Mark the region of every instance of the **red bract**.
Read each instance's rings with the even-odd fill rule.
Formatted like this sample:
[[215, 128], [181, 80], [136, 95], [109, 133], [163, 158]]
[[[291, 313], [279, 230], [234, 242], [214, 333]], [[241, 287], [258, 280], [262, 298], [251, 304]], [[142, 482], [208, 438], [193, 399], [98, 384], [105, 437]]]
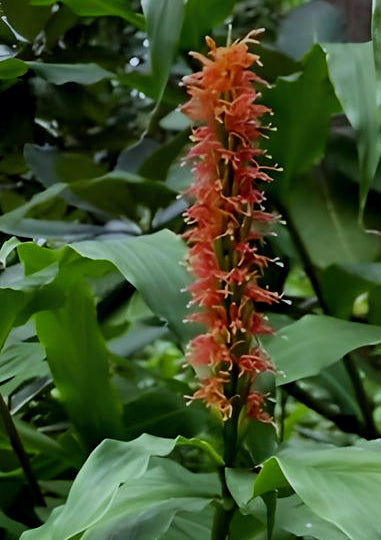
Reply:
[[256, 378], [260, 373], [274, 369], [255, 336], [272, 332], [259, 312], [255, 303], [270, 304], [279, 300], [278, 294], [262, 287], [259, 282], [270, 260], [258, 252], [275, 216], [264, 211], [263, 203], [265, 198], [259, 184], [271, 181], [266, 171], [269, 167], [262, 167], [256, 159], [265, 153], [257, 146], [261, 131], [260, 117], [265, 113], [272, 113], [267, 107], [254, 103], [259, 94], [252, 86], [253, 82], [267, 84], [247, 68], [255, 63], [260, 64], [259, 57], [248, 52], [248, 43], [258, 43], [254, 38], [259, 31], [253, 31], [244, 39], [226, 47], [217, 47], [212, 38], [206, 38], [210, 59], [196, 52], [190, 54], [204, 65], [202, 70], [183, 79], [190, 99], [181, 109], [191, 120], [204, 123], [194, 129], [191, 138], [194, 144], [188, 155], [194, 164], [195, 182], [186, 192], [195, 202], [185, 213], [185, 221], [190, 226], [184, 236], [189, 244], [188, 265], [196, 280], [189, 288], [192, 298], [191, 304], [197, 304], [201, 310], [188, 317], [189, 321], [202, 322], [207, 328], [207, 332], [190, 341], [187, 357], [192, 366], [207, 368], [209, 375], [201, 380], [201, 386], [190, 399], [202, 399], [210, 407], [217, 410], [225, 421], [230, 418], [236, 403], [255, 419], [267, 422], [271, 417], [263, 411], [264, 396], [255, 389]]

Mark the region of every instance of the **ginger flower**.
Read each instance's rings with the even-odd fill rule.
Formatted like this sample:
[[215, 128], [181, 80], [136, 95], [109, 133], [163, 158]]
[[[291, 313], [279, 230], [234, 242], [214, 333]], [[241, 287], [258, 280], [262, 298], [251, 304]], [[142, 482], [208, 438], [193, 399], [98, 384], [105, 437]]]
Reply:
[[188, 266], [195, 279], [188, 289], [192, 297], [191, 304], [196, 304], [200, 309], [188, 317], [189, 321], [202, 322], [206, 327], [206, 333], [198, 336], [190, 342], [187, 354], [188, 362], [197, 369], [200, 365], [207, 375], [201, 379], [201, 386], [190, 399], [202, 399], [207, 405], [220, 413], [224, 421], [232, 416], [234, 407], [245, 410], [247, 415], [261, 421], [268, 422], [272, 419], [263, 409], [265, 398], [256, 388], [255, 383], [259, 373], [274, 369], [256, 336], [272, 332], [264, 317], [257, 309], [257, 303], [270, 304], [279, 300], [278, 294], [262, 287], [260, 281], [266, 268], [271, 261], [259, 252], [263, 238], [271, 229], [275, 216], [264, 211], [265, 198], [261, 186], [271, 180], [266, 171], [273, 167], [263, 167], [256, 159], [265, 153], [257, 144], [261, 134], [261, 116], [272, 111], [265, 106], [255, 103], [259, 95], [253, 84], [268, 84], [249, 69], [254, 64], [260, 64], [259, 56], [249, 53], [248, 43], [258, 43], [254, 37], [262, 30], [253, 30], [245, 38], [225, 47], [218, 47], [212, 38], [205, 38], [209, 49], [209, 58], [195, 52], [189, 53], [203, 65], [201, 70], [182, 79], [190, 98], [181, 111], [200, 126], [193, 129], [191, 140], [194, 144], [187, 157], [194, 165], [195, 182], [186, 192], [194, 201], [184, 214], [188, 229], [184, 235], [189, 245]]

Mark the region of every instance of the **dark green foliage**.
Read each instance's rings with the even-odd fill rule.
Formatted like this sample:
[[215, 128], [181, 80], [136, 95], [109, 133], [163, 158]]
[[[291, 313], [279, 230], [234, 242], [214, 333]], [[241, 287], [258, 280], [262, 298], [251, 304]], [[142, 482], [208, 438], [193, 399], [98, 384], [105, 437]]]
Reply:
[[[107, 539], [220, 540], [291, 540], [371, 540], [379, 538], [381, 391], [380, 152], [380, 1], [373, 2], [373, 41], [350, 44], [340, 2], [284, 0], [2, 0], [0, 12], [0, 320], [0, 536], [8, 540], [103, 540]], [[197, 385], [192, 369], [184, 366], [186, 344], [200, 329], [186, 323], [189, 277], [185, 268], [182, 217], [187, 201], [176, 196], [192, 182], [190, 166], [180, 166], [188, 145], [189, 121], [175, 109], [186, 99], [178, 81], [197, 67], [188, 50], [205, 52], [204, 35], [209, 34], [221, 45], [226, 42], [227, 22], [233, 22], [233, 40], [262, 25], [268, 28], [257, 51], [265, 66], [257, 71], [273, 85], [263, 91], [262, 101], [273, 109], [275, 131], [264, 131], [263, 146], [283, 170], [273, 171], [274, 182], [267, 191], [267, 206], [287, 222], [264, 248], [269, 257], [282, 259], [284, 266], [269, 269], [262, 281], [272, 289], [283, 289], [290, 304], [281, 301], [268, 316], [278, 333], [262, 339], [278, 371], [257, 381], [268, 395], [275, 425], [239, 420], [239, 449], [233, 467], [225, 468], [221, 420], [199, 403], [185, 404]]]

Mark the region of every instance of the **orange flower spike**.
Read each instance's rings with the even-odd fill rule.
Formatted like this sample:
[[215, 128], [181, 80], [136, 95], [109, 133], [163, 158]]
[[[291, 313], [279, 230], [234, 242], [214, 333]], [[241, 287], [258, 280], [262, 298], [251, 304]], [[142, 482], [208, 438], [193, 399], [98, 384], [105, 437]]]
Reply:
[[[260, 116], [271, 111], [266, 106], [254, 103], [260, 94], [253, 88], [252, 83], [267, 84], [248, 68], [254, 64], [261, 65], [258, 56], [249, 52], [248, 43], [258, 43], [255, 37], [263, 30], [253, 30], [245, 38], [225, 47], [218, 47], [212, 37], [205, 38], [209, 49], [208, 57], [194, 52], [190, 54], [203, 65], [201, 70], [182, 79], [190, 98], [182, 108], [182, 112], [203, 125], [193, 130], [191, 140], [195, 143], [188, 156], [194, 163], [195, 183], [185, 192], [196, 200], [184, 215], [189, 228], [184, 236], [189, 245], [188, 268], [196, 279], [188, 289], [192, 296], [191, 304], [197, 304], [199, 311], [189, 316], [187, 320], [205, 324], [207, 332], [198, 336], [190, 342], [187, 354], [188, 362], [204, 374], [199, 388], [190, 399], [200, 399], [219, 413], [224, 421], [230, 420], [234, 407], [246, 410], [247, 415], [266, 422], [271, 418], [263, 411], [264, 397], [255, 390], [255, 380], [259, 373], [274, 369], [259, 344], [251, 345], [257, 335], [273, 332], [262, 315], [258, 313], [255, 306], [257, 302], [270, 304], [279, 300], [278, 294], [261, 287], [257, 282], [271, 261], [265, 256], [258, 253], [262, 240], [274, 218], [272, 214], [264, 212], [263, 203], [265, 199], [259, 185], [271, 180], [255, 159], [263, 154], [257, 143], [261, 135]], [[238, 378], [241, 392], [237, 393]]]

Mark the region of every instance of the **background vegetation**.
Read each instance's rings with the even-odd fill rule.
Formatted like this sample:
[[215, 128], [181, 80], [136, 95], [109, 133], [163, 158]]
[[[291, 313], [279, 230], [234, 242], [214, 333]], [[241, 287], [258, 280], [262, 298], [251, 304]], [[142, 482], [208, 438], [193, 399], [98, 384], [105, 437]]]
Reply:
[[[216, 507], [230, 513], [230, 540], [301, 538], [369, 540], [379, 538], [381, 396], [381, 277], [380, 244], [381, 219], [380, 126], [381, 42], [380, 4], [374, 1], [371, 38], [371, 7], [368, 2], [265, 0], [2, 0], [0, 28], [0, 352], [0, 530], [6, 540], [139, 538], [177, 540], [210, 538]], [[286, 222], [269, 241], [265, 250], [285, 263], [265, 275], [270, 288], [284, 292], [291, 305], [283, 303], [268, 315], [278, 333], [263, 341], [279, 371], [262, 382], [272, 395], [277, 426], [252, 424], [235, 469], [223, 470], [221, 423], [199, 403], [186, 408], [183, 396], [195, 388], [194, 373], [184, 365], [184, 347], [196, 329], [183, 323], [188, 295], [179, 291], [190, 281], [181, 263], [186, 249], [177, 234], [183, 230], [182, 212], [188, 203], [177, 196], [191, 181], [191, 170], [179, 164], [188, 147], [189, 121], [176, 109], [186, 98], [178, 84], [182, 76], [197, 68], [187, 51], [204, 49], [204, 34], [209, 33], [221, 44], [226, 42], [227, 22], [233, 23], [233, 37], [241, 37], [256, 26], [268, 29], [259, 49], [264, 66], [259, 74], [274, 85], [263, 93], [263, 101], [274, 109], [276, 130], [265, 143], [275, 161], [283, 167], [268, 192], [268, 208], [280, 212]]]

